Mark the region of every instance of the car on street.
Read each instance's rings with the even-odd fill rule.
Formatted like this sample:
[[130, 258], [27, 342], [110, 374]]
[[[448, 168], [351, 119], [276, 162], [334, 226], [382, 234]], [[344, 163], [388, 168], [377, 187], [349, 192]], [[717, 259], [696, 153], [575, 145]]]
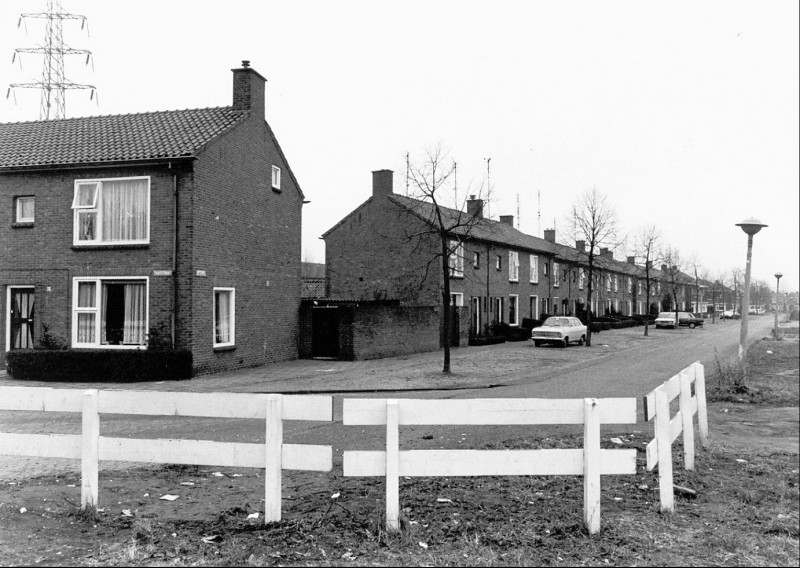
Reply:
[[720, 318], [723, 319], [739, 319], [741, 318], [740, 314], [736, 313], [735, 313], [733, 309], [729, 309], [731, 310], [726, 310], [721, 314]]
[[578, 318], [567, 316], [553, 316], [546, 319], [543, 323], [543, 325], [532, 330], [531, 337], [537, 347], [547, 343], [566, 347], [571, 343], [584, 344], [586, 340], [587, 328]]
[[[678, 312], [678, 326], [686, 326], [692, 329], [699, 325], [703, 325], [703, 319], [689, 312]], [[655, 328], [676, 328], [675, 322], [676, 312], [660, 312], [655, 321]]]

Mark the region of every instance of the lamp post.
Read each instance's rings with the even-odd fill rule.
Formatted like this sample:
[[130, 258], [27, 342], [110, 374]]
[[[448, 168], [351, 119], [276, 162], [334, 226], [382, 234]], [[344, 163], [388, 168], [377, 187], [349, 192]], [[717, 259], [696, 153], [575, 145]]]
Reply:
[[748, 236], [745, 277], [741, 313], [741, 319], [740, 336], [738, 352], [738, 362], [742, 371], [742, 383], [745, 384], [747, 376], [746, 371], [746, 355], [747, 347], [746, 343], [748, 322], [751, 267], [751, 263], [753, 236], [763, 228], [768, 226], [753, 218], [749, 218], [737, 224]]
[[775, 310], [775, 314], [774, 327], [773, 333], [775, 338], [779, 339], [778, 319], [779, 303], [779, 283], [783, 273], [777, 272], [775, 273], [776, 283]]

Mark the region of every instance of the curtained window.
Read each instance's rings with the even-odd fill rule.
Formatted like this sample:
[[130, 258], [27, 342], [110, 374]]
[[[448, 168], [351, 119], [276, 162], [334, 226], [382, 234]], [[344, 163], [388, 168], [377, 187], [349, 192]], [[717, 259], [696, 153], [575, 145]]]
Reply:
[[74, 211], [74, 245], [102, 244], [136, 244], [149, 242], [149, 178], [121, 178], [76, 182], [72, 207]]
[[73, 345], [80, 347], [104, 347], [108, 346], [131, 347], [145, 347], [147, 342], [147, 281], [140, 279], [92, 279], [83, 278], [75, 280], [73, 306]]
[[235, 342], [235, 289], [231, 288], [214, 288], [214, 347], [232, 346]]

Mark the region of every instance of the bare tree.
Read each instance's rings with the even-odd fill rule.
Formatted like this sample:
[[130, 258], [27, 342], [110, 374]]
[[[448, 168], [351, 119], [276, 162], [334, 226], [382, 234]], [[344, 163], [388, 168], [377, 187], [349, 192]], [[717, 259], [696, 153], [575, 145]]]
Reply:
[[451, 370], [450, 344], [452, 332], [451, 304], [451, 277], [455, 274], [463, 273], [464, 262], [464, 242], [469, 237], [471, 230], [480, 220], [480, 216], [468, 213], [465, 199], [455, 208], [444, 207], [443, 203], [448, 199], [447, 195], [455, 195], [454, 186], [455, 182], [456, 164], [448, 158], [447, 153], [440, 145], [426, 151], [424, 158], [416, 163], [408, 162], [409, 197], [414, 198], [414, 203], [407, 208], [422, 217], [428, 228], [421, 233], [407, 236], [418, 239], [434, 239], [428, 263], [430, 269], [438, 262], [441, 272], [441, 305], [444, 357], [442, 373], [449, 374]]
[[645, 304], [646, 316], [643, 335], [649, 336], [650, 300], [652, 296], [653, 272], [653, 266], [657, 259], [661, 236], [654, 224], [650, 226], [642, 229], [637, 240], [638, 244], [635, 254], [641, 257], [644, 263], [645, 287]]
[[606, 195], [593, 188], [584, 193], [573, 207], [573, 220], [576, 240], [584, 240], [588, 257], [587, 268], [587, 309], [586, 324], [587, 328], [586, 345], [591, 346], [592, 298], [595, 281], [595, 273], [597, 269], [597, 260], [601, 246], [615, 247], [617, 230], [616, 213], [608, 201]]
[[699, 257], [695, 254], [693, 254], [689, 261], [689, 266], [690, 266], [694, 276], [695, 296], [694, 308], [693, 312], [699, 313], [700, 299], [700, 274], [703, 269], [700, 263]]
[[672, 307], [675, 314], [675, 324], [677, 328], [679, 322], [678, 313], [679, 312], [678, 295], [679, 290], [682, 285], [680, 276], [683, 263], [679, 250], [669, 245], [664, 251], [663, 256], [663, 262], [665, 263], [667, 282], [669, 286], [672, 299]]

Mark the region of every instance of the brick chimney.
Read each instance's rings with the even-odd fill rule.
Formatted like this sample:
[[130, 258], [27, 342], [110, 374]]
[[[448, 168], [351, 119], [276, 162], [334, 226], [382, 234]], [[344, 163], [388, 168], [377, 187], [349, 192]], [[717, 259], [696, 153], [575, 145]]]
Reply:
[[666, 272], [668, 271], [668, 267], [667, 264], [662, 264], [661, 266], [661, 270], [662, 272]]
[[265, 87], [266, 79], [261, 75], [250, 67], [250, 62], [247, 60], [242, 60], [242, 68], [232, 69], [233, 75], [233, 109], [251, 111], [257, 117], [265, 119]]
[[583, 253], [587, 252], [586, 251], [586, 245], [585, 240], [576, 240], [575, 248], [580, 252]]
[[384, 169], [375, 171], [372, 172], [373, 180], [373, 188], [372, 193], [374, 197], [378, 197], [393, 194], [393, 171]]
[[467, 209], [468, 215], [472, 218], [483, 219], [483, 199], [477, 199], [475, 195], [470, 195], [470, 197], [467, 201]]
[[547, 242], [554, 243], [555, 243], [555, 229], [545, 229], [544, 232], [544, 238]]
[[628, 256], [627, 259], [627, 263], [633, 265], [635, 265], [635, 256]]
[[499, 218], [500, 222], [511, 226], [512, 228], [514, 225], [514, 216], [512, 215], [500, 215]]
[[609, 252], [610, 252], [608, 248], [601, 248], [600, 251], [600, 256], [609, 256]]

